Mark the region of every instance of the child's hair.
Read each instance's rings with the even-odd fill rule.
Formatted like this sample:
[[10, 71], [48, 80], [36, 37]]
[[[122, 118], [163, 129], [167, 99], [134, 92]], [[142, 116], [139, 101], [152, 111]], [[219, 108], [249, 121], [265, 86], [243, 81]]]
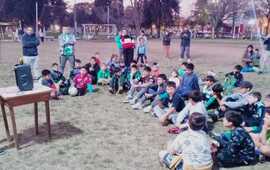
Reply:
[[251, 44], [246, 47], [248, 48], [252, 48], [253, 50], [254, 46]]
[[53, 62], [52, 67], [57, 66], [58, 66], [58, 63], [54, 63]]
[[215, 83], [216, 81], [215, 77], [211, 75], [208, 75], [205, 80], [208, 81]]
[[100, 55], [100, 53], [99, 52], [95, 52], [95, 55]]
[[130, 68], [138, 69], [138, 66], [136, 64], [134, 64], [130, 66], [132, 67]]
[[195, 65], [191, 63], [187, 63], [186, 68], [187, 69], [188, 69], [193, 71], [195, 66], [193, 66]]
[[75, 63], [81, 63], [81, 60], [79, 59], [75, 59]]
[[50, 75], [51, 73], [49, 70], [45, 69], [44, 71], [43, 69], [41, 73], [43, 77]]
[[112, 54], [110, 59], [112, 60], [113, 59], [118, 57], [118, 55], [116, 54]]
[[151, 67], [147, 66], [145, 66], [143, 70], [147, 72], [151, 72], [152, 71]]
[[240, 65], [236, 65], [234, 68], [238, 71], [240, 72], [241, 71], [243, 67]]
[[163, 79], [165, 81], [167, 81], [168, 80], [166, 74], [161, 74], [157, 77]]
[[182, 65], [184, 65], [186, 67], [188, 63], [186, 62], [182, 62], [181, 66]]
[[132, 63], [133, 64], [137, 64], [137, 61], [136, 60], [132, 60], [131, 64]]
[[242, 123], [243, 123], [243, 119], [241, 114], [240, 113], [235, 111], [230, 110], [225, 112], [225, 117], [227, 120], [227, 121], [232, 123], [234, 127], [241, 127]]
[[200, 91], [194, 90], [195, 91], [191, 91], [188, 96], [188, 98], [197, 103], [198, 102], [202, 101], [202, 96]]
[[223, 86], [220, 84], [216, 84], [212, 87], [212, 91], [215, 93], [222, 93], [224, 90]]
[[170, 81], [167, 83], [167, 87], [171, 87], [176, 89], [176, 83], [172, 81]]
[[188, 121], [190, 129], [191, 129], [196, 131], [201, 130], [205, 127], [206, 123], [206, 118], [203, 114], [196, 112], [192, 113], [189, 117], [189, 120]]
[[239, 86], [241, 88], [249, 89], [249, 91], [253, 89], [253, 84], [251, 82], [247, 81], [242, 81]]
[[259, 51], [258, 47], [257, 49], [256, 47], [255, 51]]
[[258, 101], [261, 101], [262, 97], [261, 93], [259, 92], [252, 92], [251, 95], [256, 98], [257, 98]]

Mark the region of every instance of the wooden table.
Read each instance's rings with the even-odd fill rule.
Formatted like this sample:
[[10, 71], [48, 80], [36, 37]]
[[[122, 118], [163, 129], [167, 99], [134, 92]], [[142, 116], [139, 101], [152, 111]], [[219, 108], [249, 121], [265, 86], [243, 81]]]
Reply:
[[12, 87], [0, 88], [0, 101], [1, 107], [4, 123], [5, 128], [8, 141], [12, 141], [11, 140], [8, 123], [5, 108], [5, 106], [7, 106], [10, 112], [11, 121], [13, 129], [13, 135], [15, 146], [18, 150], [19, 148], [16, 123], [15, 118], [14, 107], [29, 104], [34, 104], [34, 112], [35, 128], [35, 132], [37, 136], [38, 134], [38, 102], [44, 102], [45, 104], [46, 116], [47, 123], [48, 133], [49, 138], [51, 138], [51, 134], [50, 115], [50, 111], [49, 104], [51, 89], [47, 87], [37, 84], [35, 84], [33, 90], [31, 91], [25, 91], [23, 92], [19, 91], [17, 87]]

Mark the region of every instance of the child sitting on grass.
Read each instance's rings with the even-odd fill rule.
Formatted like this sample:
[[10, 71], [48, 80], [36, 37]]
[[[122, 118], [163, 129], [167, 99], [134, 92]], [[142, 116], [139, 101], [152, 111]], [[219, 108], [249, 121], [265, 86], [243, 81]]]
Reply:
[[186, 66], [186, 70], [181, 82], [180, 86], [177, 88], [177, 92], [181, 97], [186, 98], [187, 98], [190, 92], [194, 90], [200, 90], [198, 78], [196, 74], [194, 72], [194, 65], [192, 63], [188, 63]]
[[169, 145], [167, 150], [159, 152], [160, 162], [164, 165], [166, 165], [166, 167], [171, 169], [174, 168], [177, 170], [185, 169], [200, 170], [212, 170], [213, 162], [211, 152], [211, 147], [209, 139], [206, 133], [202, 130], [206, 123], [206, 117], [200, 113], [194, 112], [189, 116], [188, 124], [189, 128], [185, 131], [178, 135], [171, 145]]
[[246, 81], [242, 81], [239, 86], [238, 93], [237, 93], [224, 97], [222, 101], [219, 102], [220, 106], [221, 106], [220, 109], [221, 112], [226, 112], [224, 111], [231, 110], [242, 111], [244, 106], [248, 104], [248, 97], [253, 87], [253, 84], [250, 82]]
[[73, 70], [70, 71], [69, 78], [71, 80], [73, 80], [76, 75], [80, 73], [81, 65], [81, 60], [77, 59], [75, 59], [75, 68], [74, 66]]
[[153, 77], [153, 78], [157, 79], [160, 74], [160, 70], [159, 65], [158, 63], [154, 62], [151, 68], [152, 71], [151, 74]]
[[134, 105], [141, 96], [146, 92], [149, 87], [153, 85], [154, 81], [151, 75], [151, 68], [147, 66], [143, 69], [143, 73], [141, 78], [139, 82], [135, 84], [132, 85], [128, 93], [128, 99], [130, 104], [133, 105]]
[[178, 70], [178, 75], [181, 77], [183, 77], [185, 73], [186, 67], [188, 63], [186, 62], [182, 62], [179, 69]]
[[206, 117], [207, 119], [207, 113], [206, 109], [202, 100], [202, 96], [200, 92], [198, 91], [191, 91], [188, 98], [189, 99], [188, 103], [176, 116], [172, 119], [174, 124], [177, 126], [182, 127], [186, 127], [186, 120], [189, 118], [190, 114], [191, 113], [196, 112], [200, 113]]
[[86, 68], [84, 67], [83, 66], [80, 70], [80, 73], [74, 77], [76, 78], [73, 79], [74, 85], [74, 87], [77, 88], [78, 92], [77, 96], [82, 96], [86, 94], [87, 92], [88, 85], [89, 86], [91, 86], [91, 81], [92, 83], [91, 77], [87, 72]]
[[96, 57], [91, 57], [90, 62], [91, 63], [86, 64], [85, 67], [89, 75], [90, 74], [92, 78], [92, 84], [95, 85], [96, 85], [98, 80], [97, 79], [97, 75], [100, 69], [100, 64], [99, 66], [98, 61]]
[[148, 88], [146, 92], [138, 100], [136, 104], [131, 107], [136, 110], [137, 109], [142, 109], [147, 105], [147, 101], [150, 101], [151, 103], [150, 107], [151, 106], [155, 106], [159, 100], [161, 94], [162, 94], [166, 93], [166, 89], [167, 77], [165, 74], [160, 74], [157, 79], [156, 87], [154, 88]]
[[58, 91], [57, 86], [56, 86], [51, 78], [51, 73], [50, 71], [45, 69], [45, 70], [42, 71], [42, 73], [41, 84], [50, 88], [51, 88], [50, 98], [51, 97], [53, 99], [58, 99]]
[[54, 82], [55, 83], [59, 85], [60, 84], [66, 80], [64, 76], [60, 71], [59, 65], [57, 63], [53, 63], [51, 69], [51, 77]]
[[241, 114], [237, 112], [233, 111], [227, 111], [224, 118], [223, 122], [223, 126], [231, 131], [229, 136], [227, 132], [222, 134], [214, 137], [217, 142], [218, 142], [217, 147], [216, 159], [219, 166], [222, 167], [234, 167], [252, 164], [256, 162], [255, 144], [254, 143], [248, 132], [241, 126], [243, 122], [243, 120]]
[[108, 85], [110, 81], [110, 73], [109, 69], [108, 69], [106, 64], [104, 62], [103, 64], [102, 62], [101, 67], [99, 71], [97, 76], [98, 80], [98, 84], [101, 85]]
[[164, 98], [160, 99], [160, 100], [159, 104], [154, 107], [153, 110], [153, 115], [159, 118], [159, 120], [162, 126], [166, 126], [170, 123], [174, 123], [176, 121], [172, 119], [177, 116], [177, 113], [181, 111], [185, 106], [185, 102], [184, 101], [181, 97], [176, 91], [176, 84], [173, 82], [169, 81], [167, 84], [167, 88], [166, 90], [168, 95]]
[[202, 91], [203, 95], [203, 100], [206, 101], [210, 99], [211, 97], [212, 95], [213, 97], [213, 91], [212, 89], [215, 84], [217, 81], [218, 80], [214, 79], [216, 78], [210, 75], [208, 75], [207, 77], [206, 75], [205, 84]]
[[171, 81], [175, 82], [177, 88], [178, 87], [179, 87], [181, 81], [179, 76], [177, 70], [174, 69], [171, 73], [171, 78], [170, 76], [169, 81]]
[[110, 59], [107, 63], [108, 69], [109, 67], [110, 74], [114, 74], [116, 69], [120, 68], [120, 60], [118, 56], [119, 55], [113, 54], [112, 55]]
[[252, 135], [253, 139], [255, 142], [257, 148], [260, 153], [265, 156], [269, 158], [270, 158], [270, 107], [267, 107], [265, 110], [265, 116], [262, 130], [260, 134]]
[[244, 122], [244, 127], [248, 133], [260, 133], [262, 129], [263, 124], [263, 120], [265, 113], [265, 109], [264, 105], [261, 100], [262, 98], [262, 96], [260, 92], [252, 92], [248, 97], [248, 104], [244, 110], [244, 111], [242, 114]]
[[235, 87], [239, 87], [240, 83], [242, 82], [244, 78], [241, 72], [242, 68], [242, 67], [241, 65], [237, 65], [234, 67], [234, 71], [226, 74], [225, 77], [229, 79], [231, 78], [235, 79], [231, 81], [233, 81], [233, 86]]

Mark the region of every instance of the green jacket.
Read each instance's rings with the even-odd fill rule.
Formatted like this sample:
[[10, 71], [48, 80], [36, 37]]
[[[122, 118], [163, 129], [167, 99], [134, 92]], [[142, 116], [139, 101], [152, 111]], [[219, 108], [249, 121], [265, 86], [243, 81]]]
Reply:
[[110, 77], [110, 72], [107, 68], [105, 71], [101, 70], [100, 69], [97, 76], [99, 81], [100, 78], [101, 79], [109, 79]]

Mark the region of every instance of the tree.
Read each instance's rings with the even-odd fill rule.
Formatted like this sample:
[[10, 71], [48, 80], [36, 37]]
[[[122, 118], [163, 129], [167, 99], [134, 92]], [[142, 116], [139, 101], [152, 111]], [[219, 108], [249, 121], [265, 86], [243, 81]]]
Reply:
[[[6, 0], [2, 8], [2, 14], [1, 19], [5, 21], [21, 21], [23, 25], [34, 25], [35, 23], [35, 14], [36, 16], [35, 5], [37, 0]], [[55, 21], [60, 22], [58, 23], [63, 24], [64, 19], [67, 14], [66, 9], [66, 3], [62, 0], [38, 0], [39, 19], [41, 19], [41, 22], [46, 24], [47, 25], [51, 24]]]
[[266, 18], [267, 22], [265, 34], [267, 35], [269, 34], [270, 20], [270, 0], [254, 0], [255, 4], [254, 6], [256, 9], [256, 13], [257, 11], [258, 16]]
[[200, 25], [202, 29], [203, 30], [205, 26], [209, 23], [209, 17], [207, 9], [207, 0], [197, 0], [197, 2], [195, 4], [195, 8], [192, 12], [192, 16], [198, 25]]
[[158, 31], [158, 35], [160, 35], [160, 31], [161, 27], [162, 26], [166, 27], [174, 25], [176, 17], [177, 16], [179, 16], [180, 9], [178, 0], [149, 0], [144, 2], [143, 23], [144, 26], [149, 28], [150, 27], [154, 24], [156, 25]]

